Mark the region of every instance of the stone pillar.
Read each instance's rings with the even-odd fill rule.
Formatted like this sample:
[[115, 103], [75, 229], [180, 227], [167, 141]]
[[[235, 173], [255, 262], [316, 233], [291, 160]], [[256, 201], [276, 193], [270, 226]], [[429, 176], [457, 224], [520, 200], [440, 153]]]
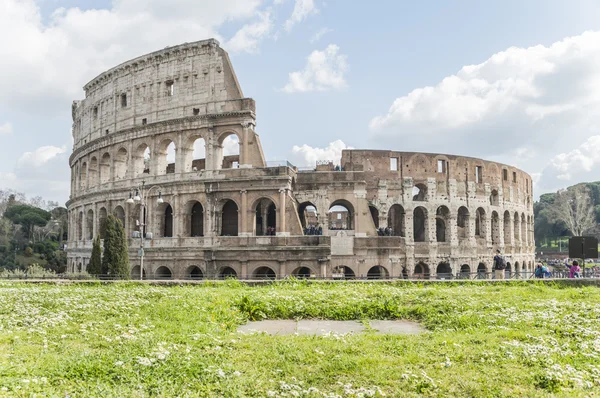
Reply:
[[428, 209], [427, 212], [426, 229], [427, 227], [426, 236], [426, 241], [432, 243], [436, 243], [437, 241], [436, 226], [436, 213]]
[[486, 247], [491, 247], [492, 245], [492, 236], [491, 215], [491, 211], [489, 214], [485, 213], [485, 220], [482, 220], [485, 225], [485, 231]]
[[413, 244], [414, 240], [414, 218], [413, 220], [414, 215], [413, 211], [409, 212], [405, 212], [405, 242]]
[[513, 215], [509, 213], [508, 231], [505, 231], [505, 234], [508, 233], [508, 241], [505, 240], [504, 244], [507, 245], [511, 245], [512, 248], [514, 253], [515, 238], [514, 240], [514, 224]]
[[204, 216], [204, 223], [205, 221], [204, 229], [204, 233], [205, 237], [215, 237], [214, 219], [214, 215], [215, 207], [214, 201], [208, 193], [206, 196], [206, 206], [204, 210], [205, 215]]
[[176, 144], [175, 169], [174, 172], [180, 174], [178, 173], [183, 173], [192, 170], [191, 163], [189, 166], [184, 163], [186, 163], [187, 153], [189, 152], [189, 148], [185, 147], [184, 142], [184, 138], [183, 134], [179, 133], [176, 139], [177, 143]]
[[320, 265], [321, 277], [324, 278], [322, 279], [327, 278], [327, 263], [323, 262]]
[[241, 226], [240, 230], [238, 234], [240, 236], [250, 236], [251, 234], [248, 228], [248, 213], [247, 194], [247, 190], [240, 190], [241, 199], [240, 197], [241, 208], [238, 214], [241, 214]]
[[[173, 194], [173, 207], [174, 205], [173, 214], [173, 236], [178, 238], [184, 236], [184, 225], [183, 221], [184, 217], [184, 212], [183, 207], [181, 201], [181, 196], [178, 194]], [[154, 198], [150, 199], [155, 202]]]
[[450, 239], [445, 240], [449, 241], [452, 246], [457, 246], [458, 244], [458, 232], [457, 219], [457, 215], [453, 214], [449, 217], [448, 221], [450, 225], [446, 225], [446, 233], [450, 233]]
[[278, 211], [279, 219], [277, 223], [277, 236], [287, 236], [290, 234], [287, 232], [286, 221], [286, 201], [287, 189], [284, 188], [279, 190], [279, 202]]
[[247, 261], [242, 261], [241, 264], [241, 279], [248, 279], [247, 269], [248, 265]]
[[504, 222], [503, 218], [501, 219], [499, 214], [498, 219], [498, 245], [501, 247], [501, 251], [503, 251], [502, 249], [505, 245], [504, 240]]
[[240, 167], [251, 167], [251, 164], [249, 160], [249, 141], [251, 133], [251, 124], [247, 122], [241, 123], [242, 129], [242, 138], [240, 156], [239, 163]]
[[286, 275], [286, 262], [284, 261], [279, 261], [279, 279], [283, 279]]
[[268, 207], [266, 208], [263, 206], [261, 206], [261, 226], [263, 235], [267, 235], [266, 234], [268, 223], [267, 224], [268, 211]]

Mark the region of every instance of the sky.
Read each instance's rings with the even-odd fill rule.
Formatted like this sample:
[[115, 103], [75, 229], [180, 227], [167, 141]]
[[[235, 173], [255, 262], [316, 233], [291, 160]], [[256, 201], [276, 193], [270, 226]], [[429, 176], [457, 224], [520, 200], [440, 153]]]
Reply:
[[245, 96], [257, 100], [257, 128], [267, 161], [287, 160], [300, 167], [314, 165], [316, 160], [338, 160], [344, 148], [382, 149], [446, 153], [477, 157], [514, 165], [533, 175], [535, 196], [580, 182], [600, 180], [600, 2], [595, 0], [542, 0], [487, 2], [473, 0], [435, 1], [373, 0], [369, 1], [325, 0], [0, 0], [0, 189], [8, 188], [64, 204], [70, 193], [71, 101], [84, 98], [82, 86], [105, 70], [134, 57], [170, 46], [214, 37], [228, 51]]

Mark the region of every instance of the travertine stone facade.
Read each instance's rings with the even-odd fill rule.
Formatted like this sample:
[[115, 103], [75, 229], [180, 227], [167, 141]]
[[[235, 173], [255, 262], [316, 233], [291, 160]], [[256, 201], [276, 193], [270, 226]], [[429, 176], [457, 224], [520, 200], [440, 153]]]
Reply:
[[[531, 176], [513, 167], [478, 159], [448, 155], [386, 151], [344, 150], [339, 171], [331, 164], [321, 164], [313, 171], [300, 171], [290, 164], [267, 167], [256, 128], [255, 101], [244, 97], [228, 57], [214, 39], [172, 47], [132, 60], [99, 75], [85, 86], [86, 99], [72, 103], [74, 148], [70, 161], [72, 173], [71, 197], [68, 203], [70, 228], [68, 256], [70, 271], [85, 270], [91, 252], [92, 238], [99, 233], [109, 212], [121, 219], [129, 237], [132, 273], [139, 275], [138, 221], [145, 222], [145, 272], [148, 277], [194, 278], [236, 275], [243, 278], [292, 275], [378, 277], [428, 277], [491, 270], [492, 251], [499, 249], [505, 254], [513, 272], [532, 270], [534, 258], [532, 188]], [[143, 180], [148, 194], [145, 218], [140, 215], [140, 205], [125, 202]], [[238, 154], [225, 154], [228, 137], [232, 137]], [[159, 190], [165, 202], [157, 204]]]

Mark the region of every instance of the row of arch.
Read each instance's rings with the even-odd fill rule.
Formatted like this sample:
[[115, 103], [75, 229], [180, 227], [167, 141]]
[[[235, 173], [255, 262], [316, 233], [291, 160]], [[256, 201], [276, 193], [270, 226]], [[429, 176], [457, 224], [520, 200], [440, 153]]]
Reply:
[[[238, 166], [240, 153], [240, 140], [236, 133], [228, 132], [221, 135], [215, 144], [210, 149], [202, 135], [194, 135], [189, 137], [180, 155], [173, 139], [166, 138], [159, 142], [153, 152], [147, 143], [141, 143], [135, 146], [131, 154], [122, 145], [113, 153], [106, 151], [99, 155], [92, 155], [87, 159], [80, 160], [77, 165], [73, 176], [75, 188], [83, 190], [126, 178], [134, 178], [152, 174], [162, 175], [178, 172], [191, 172], [211, 168], [234, 168]], [[207, 167], [207, 153], [211, 153], [211, 159], [214, 163], [214, 167]]]

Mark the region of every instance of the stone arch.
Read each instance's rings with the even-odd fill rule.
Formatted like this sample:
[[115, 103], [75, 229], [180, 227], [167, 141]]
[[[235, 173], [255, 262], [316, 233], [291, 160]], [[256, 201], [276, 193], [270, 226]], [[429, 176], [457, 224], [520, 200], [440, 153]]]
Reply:
[[428, 190], [426, 185], [422, 183], [418, 183], [413, 186], [412, 193], [412, 200], [415, 201], [425, 201], [427, 200], [427, 196]]
[[169, 238], [174, 237], [174, 229], [173, 208], [168, 202], [164, 202], [157, 207], [156, 215], [157, 219], [156, 227], [160, 237]]
[[463, 279], [469, 279], [471, 270], [469, 265], [467, 264], [462, 264], [460, 270], [460, 278]]
[[379, 211], [375, 206], [371, 205], [369, 205], [369, 209], [371, 217], [374, 223], [375, 229], [378, 229], [379, 227]]
[[354, 271], [349, 267], [344, 265], [336, 266], [333, 270], [334, 278], [335, 276], [336, 275], [341, 275], [340, 277], [343, 279], [348, 280], [357, 278], [356, 277], [356, 275]]
[[221, 211], [221, 236], [238, 236], [238, 206], [236, 202], [230, 199], [224, 202]]
[[80, 262], [79, 261], [77, 268], [77, 272], [82, 272], [83, 268], [83, 264]]
[[271, 198], [263, 197], [256, 200], [251, 207], [254, 215], [253, 219], [254, 221], [254, 234], [257, 236], [265, 236], [270, 235], [274, 236], [276, 234], [277, 220], [277, 215], [275, 203]]
[[207, 147], [205, 138], [201, 135], [197, 134], [192, 136], [187, 140], [187, 146], [183, 149], [185, 154], [184, 158], [185, 164], [185, 171], [187, 172], [205, 170], [207, 167], [207, 157], [206, 155], [207, 151]]
[[491, 192], [490, 199], [490, 205], [493, 206], [499, 206], [499, 195], [497, 190], [495, 189], [494, 188]]
[[236, 271], [231, 267], [226, 266], [221, 269], [218, 275], [220, 279], [235, 278], [239, 277], [238, 276]]
[[413, 214], [413, 224], [414, 242], [426, 242], [428, 237], [427, 211], [424, 207], [420, 206], [414, 209]]
[[430, 277], [430, 272], [429, 265], [422, 261], [419, 261], [415, 266], [414, 272], [413, 273], [413, 277], [417, 279], [429, 279]]
[[273, 269], [267, 266], [259, 266], [253, 273], [253, 279], [264, 279], [271, 280], [276, 279], [277, 275]]
[[102, 239], [103, 239], [105, 231], [107, 218], [107, 210], [105, 207], [101, 207], [98, 212], [98, 224], [97, 229], [98, 233]]
[[492, 211], [491, 218], [491, 232], [492, 244], [495, 245], [499, 245], [500, 243], [500, 233], [499, 216], [497, 212], [496, 211]]
[[94, 237], [94, 211], [91, 209], [89, 209], [86, 214], [86, 226], [85, 231], [86, 229], [86, 234], [85, 238], [88, 240], [92, 240]]
[[215, 151], [216, 164], [222, 169], [238, 168], [240, 161], [240, 157], [242, 144], [242, 140], [235, 131], [227, 131], [220, 134], [218, 141], [218, 146], [216, 146]]
[[337, 200], [331, 203], [328, 213], [329, 225], [329, 230], [354, 230], [354, 208], [352, 204], [346, 200]]
[[475, 236], [479, 238], [486, 238], [486, 214], [484, 209], [480, 207], [476, 209], [475, 228]]
[[118, 151], [114, 159], [114, 180], [120, 180], [125, 178], [127, 174], [128, 164], [128, 153], [126, 149], [121, 147]]
[[384, 267], [379, 265], [372, 267], [368, 270], [367, 275], [367, 279], [387, 279], [389, 278], [389, 274], [388, 270]]
[[173, 274], [170, 268], [166, 266], [160, 266], [155, 270], [154, 274], [156, 279], [172, 279]]
[[170, 174], [175, 173], [177, 165], [176, 164], [176, 156], [177, 148], [173, 139], [167, 138], [161, 141], [158, 145], [156, 149], [156, 154], [157, 174], [159, 175]]
[[512, 270], [512, 264], [509, 262], [506, 263], [505, 274], [505, 279], [509, 279], [511, 278]]
[[83, 190], [87, 189], [87, 172], [88, 166], [86, 161], [81, 164], [79, 176], [80, 185], [80, 189]]
[[307, 201], [302, 203], [298, 206], [298, 212], [301, 224], [303, 228], [305, 235], [315, 234], [319, 223], [318, 220], [318, 214], [316, 206], [311, 202]]
[[125, 212], [122, 206], [118, 205], [113, 210], [113, 214], [117, 219], [121, 221], [123, 228], [125, 225]]
[[99, 166], [97, 157], [93, 156], [90, 160], [89, 166], [88, 169], [88, 186], [91, 187], [96, 187], [99, 183], [99, 171], [98, 166]]
[[102, 155], [99, 166], [99, 180], [101, 184], [105, 184], [109, 182], [110, 182], [111, 178], [111, 172], [110, 174], [111, 166], [111, 158], [110, 154], [107, 152]]
[[403, 207], [399, 204], [393, 204], [388, 211], [388, 225], [391, 229], [391, 235], [396, 236], [405, 237], [405, 211]]
[[457, 218], [457, 233], [459, 241], [468, 239], [470, 234], [470, 215], [469, 211], [466, 206], [462, 206], [458, 209]]
[[515, 211], [513, 221], [513, 226], [514, 238], [515, 244], [520, 243], [520, 217], [517, 211], [516, 213]]
[[293, 271], [291, 275], [297, 278], [302, 279], [310, 278], [313, 273], [314, 275], [314, 273], [312, 269], [308, 267], [303, 266], [297, 268]]
[[487, 269], [487, 267], [485, 263], [481, 262], [478, 264], [477, 271], [477, 278], [480, 279], [486, 279]]
[[509, 244], [511, 240], [511, 218], [510, 213], [508, 210], [504, 212], [503, 222], [504, 236], [504, 241], [505, 245]]
[[525, 246], [527, 243], [527, 234], [526, 221], [526, 217], [524, 213], [522, 213], [521, 216], [521, 235], [520, 233], [521, 240], [520, 240], [522, 245]]
[[452, 279], [453, 275], [452, 269], [449, 263], [445, 261], [439, 263], [436, 269], [436, 275], [437, 279]]
[[185, 274], [187, 279], [202, 279], [204, 278], [204, 274], [201, 268], [200, 267], [196, 265], [192, 265], [187, 268]]
[[450, 240], [449, 234], [447, 230], [447, 226], [449, 225], [450, 217], [450, 213], [449, 209], [445, 206], [439, 206], [436, 211], [436, 242], [449, 242]]
[[152, 156], [150, 147], [146, 143], [142, 143], [138, 145], [133, 154], [133, 173], [134, 177], [139, 177], [145, 174], [150, 174], [150, 165], [152, 160]]
[[[137, 265], [131, 268], [131, 279], [135, 280], [139, 280], [140, 278], [140, 267], [141, 266]], [[147, 279], [147, 276], [146, 269], [144, 269], [143, 274], [143, 279]]]
[[194, 237], [200, 237], [204, 236], [204, 209], [201, 203], [197, 201], [191, 203], [189, 210], [189, 236]]

